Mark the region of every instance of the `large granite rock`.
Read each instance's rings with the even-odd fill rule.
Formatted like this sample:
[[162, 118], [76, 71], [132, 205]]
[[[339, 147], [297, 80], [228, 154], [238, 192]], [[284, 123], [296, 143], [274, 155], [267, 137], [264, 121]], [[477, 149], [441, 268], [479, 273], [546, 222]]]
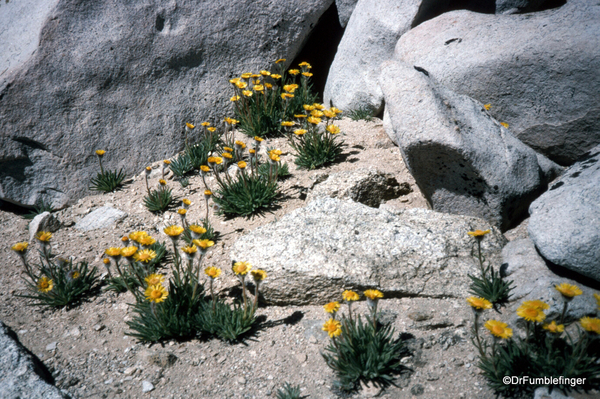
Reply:
[[341, 27], [345, 28], [352, 14], [358, 0], [335, 0], [336, 7], [338, 11], [338, 17]]
[[269, 276], [261, 285], [261, 293], [267, 303], [281, 305], [321, 304], [331, 300], [338, 300], [344, 289], [362, 290], [376, 287], [389, 296], [463, 297], [467, 295], [469, 283], [468, 273], [476, 274], [478, 268], [471, 253], [475, 241], [466, 233], [475, 229], [493, 229], [483, 242], [483, 249], [492, 261], [506, 242], [502, 234], [482, 219], [444, 214], [422, 209], [401, 210], [394, 212], [372, 208], [352, 201], [323, 197], [310, 202], [306, 207], [294, 210], [277, 221], [261, 227], [238, 239], [232, 247], [231, 258], [237, 261], [248, 261], [256, 268], [264, 269]]
[[535, 13], [507, 15], [492, 15], [461, 11], [450, 12], [425, 22], [403, 35], [397, 43], [394, 58], [423, 68], [450, 89], [478, 100], [485, 104], [492, 103], [491, 113], [497, 120], [510, 124], [509, 129], [522, 141], [559, 164], [571, 165], [587, 151], [600, 143], [600, 36], [600, 4], [586, 0], [570, 0], [562, 7]]
[[516, 309], [526, 300], [541, 300], [549, 304], [550, 308], [544, 312], [549, 320], [555, 320], [560, 318], [564, 304], [562, 296], [554, 287], [562, 283], [574, 284], [583, 290], [583, 294], [574, 298], [569, 305], [566, 320], [570, 322], [579, 319], [584, 316], [596, 314], [597, 306], [596, 301], [593, 295], [596, 291], [573, 280], [556, 275], [546, 264], [544, 260], [538, 253], [532, 241], [528, 238], [510, 241], [502, 250], [502, 261], [505, 265], [506, 280], [513, 280], [515, 288], [512, 292], [511, 302], [506, 313], [511, 315], [511, 319], [515, 324], [519, 319], [516, 314]]
[[220, 121], [229, 108], [232, 92], [228, 79], [248, 71], [257, 71], [271, 66], [274, 61], [282, 57], [292, 61], [322, 14], [333, 4], [333, 0], [303, 0], [298, 2], [262, 0], [173, 1], [167, 0], [132, 2], [60, 0], [42, 28], [35, 54], [20, 68], [2, 76], [0, 83], [0, 170], [0, 199], [19, 204], [32, 205], [43, 199], [57, 209], [70, 200], [86, 195], [90, 178], [99, 171], [94, 149], [105, 149], [104, 166], [111, 169], [123, 167], [128, 174], [138, 172], [149, 163], [170, 156], [183, 148], [185, 122]]
[[0, 398], [13, 399], [66, 399], [69, 397], [60, 390], [50, 383], [52, 379], [50, 372], [44, 367], [40, 360], [28, 351], [19, 341], [15, 333], [8, 327], [0, 321]]
[[482, 104], [465, 95], [457, 94], [437, 82], [428, 71], [398, 62], [388, 61], [382, 69], [381, 85], [384, 89], [389, 120], [393, 132], [387, 132], [399, 146], [406, 164], [421, 190], [436, 211], [476, 216], [486, 219], [506, 230], [526, 213], [528, 205], [546, 189], [547, 181], [561, 169], [548, 160], [541, 168], [536, 152], [522, 143], [488, 113]]
[[60, 229], [61, 223], [52, 213], [48, 212], [43, 212], [43, 213], [36, 215], [33, 220], [29, 223], [28, 227], [29, 235], [29, 241], [33, 243], [35, 236], [38, 232], [43, 231], [55, 232]]
[[543, 257], [553, 263], [600, 281], [600, 146], [593, 149], [579, 162], [570, 167], [546, 192], [531, 204], [528, 230], [531, 238]]
[[419, 10], [421, 0], [404, 0], [400, 1], [384, 0], [359, 0], [349, 21], [329, 71], [324, 92], [324, 103], [334, 105], [342, 110], [370, 109], [374, 115], [380, 112], [383, 106], [383, 93], [378, 83], [381, 63], [389, 59], [393, 56], [395, 45], [401, 35], [410, 29], [414, 18]]

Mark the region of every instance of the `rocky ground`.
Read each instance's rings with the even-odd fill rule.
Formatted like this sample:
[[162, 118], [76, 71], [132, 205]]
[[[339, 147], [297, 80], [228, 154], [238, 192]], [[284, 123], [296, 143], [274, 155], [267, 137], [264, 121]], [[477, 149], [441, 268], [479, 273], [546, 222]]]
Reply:
[[[28, 222], [16, 213], [1, 209], [0, 214], [0, 258], [4, 259], [0, 282], [0, 319], [15, 331], [23, 344], [39, 357], [53, 374], [57, 385], [76, 398], [272, 398], [285, 381], [300, 386], [305, 396], [322, 399], [339, 397], [333, 388], [333, 373], [326, 365], [321, 355], [330, 340], [320, 328], [326, 317], [321, 306], [261, 306], [257, 312], [261, 322], [257, 331], [242, 343], [232, 345], [216, 340], [142, 344], [127, 335], [127, 322], [131, 317], [128, 305], [134, 298], [130, 295], [101, 291], [77, 307], [67, 310], [50, 311], [28, 306], [29, 301], [19, 296], [27, 293], [21, 280], [22, 266], [10, 247], [14, 242], [29, 240]], [[380, 396], [391, 398], [494, 398], [476, 366], [475, 349], [470, 341], [471, 311], [463, 300], [442, 298], [426, 298], [417, 296], [382, 300], [380, 307], [382, 314], [406, 340], [412, 355], [401, 360], [408, 371], [397, 380], [398, 386], [383, 391]], [[230, 247], [238, 237], [260, 226], [267, 224], [304, 205], [315, 184], [338, 172], [372, 169], [390, 173], [401, 183], [409, 184], [413, 192], [388, 201], [386, 206], [399, 208], [428, 207], [403, 163], [398, 150], [385, 134], [380, 120], [353, 122], [345, 118], [340, 123], [346, 144], [344, 161], [326, 168], [314, 171], [296, 171], [290, 149], [284, 139], [270, 139], [267, 146], [281, 149], [293, 175], [283, 182], [284, 201], [270, 213], [248, 219], [242, 218], [225, 219], [212, 214], [211, 221], [221, 237], [208, 255], [205, 264], [221, 267], [225, 270], [216, 287], [224, 297], [237, 282], [228, 271]], [[53, 253], [86, 260], [104, 272], [101, 257], [105, 248], [119, 245], [119, 238], [135, 230], [145, 230], [161, 241], [167, 241], [161, 229], [180, 220], [174, 211], [158, 216], [147, 211], [142, 204], [145, 188], [144, 179], [139, 175], [117, 193], [87, 196], [72, 206], [54, 213], [63, 225], [52, 237]], [[76, 221], [105, 204], [127, 213], [126, 217], [114, 226], [84, 232], [75, 228]], [[195, 175], [185, 189], [170, 178], [169, 184], [179, 198], [189, 198], [192, 202], [188, 216], [190, 220], [199, 220], [205, 213], [202, 180]], [[376, 392], [372, 389], [364, 389], [354, 397], [372, 397]], [[509, 240], [523, 235], [516, 230], [506, 235]], [[158, 168], [151, 179], [155, 185], [159, 174]], [[365, 305], [361, 303], [358, 311], [365, 311]]]

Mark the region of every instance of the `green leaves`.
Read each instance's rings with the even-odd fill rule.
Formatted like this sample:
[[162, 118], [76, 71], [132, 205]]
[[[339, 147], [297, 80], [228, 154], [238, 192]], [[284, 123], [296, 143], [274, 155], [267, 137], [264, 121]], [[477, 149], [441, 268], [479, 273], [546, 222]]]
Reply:
[[245, 311], [243, 307], [236, 303], [232, 307], [217, 299], [213, 312], [211, 303], [205, 302], [203, 309], [196, 316], [196, 322], [199, 330], [206, 334], [218, 337], [223, 340], [232, 342], [237, 340], [251, 329], [255, 321], [254, 315], [249, 311]]
[[315, 127], [309, 127], [307, 133], [299, 137], [289, 136], [289, 140], [292, 147], [296, 152], [296, 157], [295, 162], [299, 167], [310, 170], [325, 166], [334, 162], [339, 158], [343, 150], [344, 141], [339, 141], [336, 135], [331, 134], [327, 131], [321, 132]]
[[173, 202], [172, 191], [171, 189], [165, 186], [161, 186], [155, 190], [150, 190], [149, 194], [145, 196], [143, 202], [147, 209], [152, 212], [163, 212], [169, 208]]
[[278, 389], [276, 396], [277, 399], [300, 399], [302, 398], [301, 394], [300, 385], [294, 386], [286, 382], [281, 389]]
[[513, 288], [513, 281], [507, 281], [502, 278], [499, 272], [494, 271], [493, 267], [489, 267], [489, 272], [487, 268], [482, 278], [478, 278], [472, 275], [468, 275], [472, 282], [470, 286], [470, 293], [478, 297], [481, 297], [486, 299], [496, 306], [500, 306], [508, 303], [510, 293]]
[[234, 180], [223, 180], [217, 192], [218, 195], [213, 196], [213, 201], [220, 207], [220, 212], [226, 215], [237, 216], [235, 215], [248, 216], [269, 209], [278, 202], [280, 195], [278, 188], [277, 181], [268, 177], [264, 177], [257, 173], [249, 174], [243, 171], [241, 171]]
[[96, 177], [91, 179], [90, 185], [90, 189], [94, 191], [101, 191], [106, 193], [111, 192], [121, 186], [124, 179], [125, 179], [125, 172], [121, 169], [118, 171], [103, 171], [100, 173], [98, 173]]

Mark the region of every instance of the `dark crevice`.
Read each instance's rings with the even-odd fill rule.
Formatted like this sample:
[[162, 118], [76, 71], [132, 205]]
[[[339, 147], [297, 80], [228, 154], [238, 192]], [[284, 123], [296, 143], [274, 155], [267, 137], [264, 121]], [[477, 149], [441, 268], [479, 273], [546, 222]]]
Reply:
[[156, 18], [155, 26], [156, 28], [159, 32], [163, 30], [164, 29], [165, 19], [161, 15], [157, 15]]
[[323, 14], [314, 28], [303, 47], [292, 62], [289, 68], [296, 68], [300, 62], [306, 61], [312, 65], [312, 69], [313, 77], [311, 78], [314, 90], [319, 94], [319, 98], [323, 99], [323, 93], [329, 70], [344, 32], [344, 30], [339, 23], [338, 12], [334, 2], [330, 8]]
[[36, 149], [40, 149], [46, 151], [48, 151], [47, 147], [43, 144], [41, 143], [26, 137], [13, 137], [12, 140], [20, 143], [32, 148]]

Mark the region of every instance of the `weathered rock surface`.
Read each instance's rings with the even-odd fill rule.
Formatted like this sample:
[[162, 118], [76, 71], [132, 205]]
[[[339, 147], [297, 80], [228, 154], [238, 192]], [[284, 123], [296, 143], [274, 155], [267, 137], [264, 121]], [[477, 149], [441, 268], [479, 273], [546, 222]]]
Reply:
[[127, 215], [126, 213], [117, 209], [107, 206], [103, 206], [91, 212], [75, 224], [75, 228], [82, 231], [86, 231], [110, 227], [115, 224], [124, 219]]
[[414, 18], [418, 11], [421, 0], [386, 1], [376, 0], [359, 0], [349, 21], [329, 72], [324, 92], [324, 103], [329, 105], [330, 101], [337, 107], [344, 110], [352, 110], [364, 108], [370, 109], [373, 115], [378, 114], [383, 106], [383, 93], [378, 83], [381, 63], [392, 58], [395, 46], [400, 36], [409, 30]]
[[495, 0], [495, 10], [497, 14], [510, 14], [531, 12], [536, 11], [543, 7], [545, 3], [551, 3], [547, 0]]
[[345, 28], [350, 18], [358, 0], [335, 0], [336, 7], [338, 11], [338, 17], [341, 27]]
[[388, 61], [382, 70], [381, 85], [384, 89], [389, 120], [393, 130], [388, 133], [401, 149], [406, 164], [421, 190], [436, 211], [468, 215], [484, 218], [506, 230], [526, 213], [528, 205], [545, 189], [547, 182], [555, 173], [544, 175], [545, 168], [551, 171], [560, 168], [547, 160], [543, 170], [538, 163], [539, 155], [516, 138], [487, 112], [482, 104], [468, 96], [455, 93], [439, 83], [426, 71], [398, 62]]
[[51, 376], [49, 372], [37, 358], [20, 343], [15, 333], [0, 321], [0, 398], [56, 399], [65, 399], [69, 397], [63, 393], [53, 385], [49, 383]]
[[596, 146], [583, 160], [573, 165], [541, 196], [531, 204], [528, 230], [530, 236], [543, 257], [553, 263], [600, 281], [600, 146]]
[[184, 122], [221, 121], [230, 104], [231, 88], [227, 80], [241, 73], [266, 68], [279, 58], [293, 59], [321, 15], [333, 4], [333, 0], [304, 0], [300, 2], [257, 0], [197, 2], [179, 2], [163, 0], [156, 2], [117, 3], [107, 0], [88, 2], [62, 0], [52, 11], [41, 31], [39, 45], [27, 63], [0, 82], [0, 150], [0, 198], [18, 204], [32, 205], [41, 199], [57, 208], [86, 194], [90, 178], [99, 171], [94, 149], [108, 150], [103, 160], [106, 168], [113, 169], [123, 168], [128, 175], [138, 172], [150, 162], [171, 156], [184, 147]]
[[345, 198], [349, 198], [357, 202], [376, 208], [384, 201], [396, 198], [412, 192], [410, 185], [406, 182], [399, 183], [395, 177], [390, 174], [372, 170], [355, 170], [336, 173], [330, 175], [320, 182], [314, 185], [307, 197], [307, 201], [324, 196], [341, 199]]
[[48, 212], [44, 212], [34, 217], [34, 218], [29, 224], [28, 229], [31, 243], [37, 233], [41, 231], [47, 231], [54, 232], [58, 230], [61, 226], [60, 222], [52, 213]]
[[397, 43], [394, 58], [423, 68], [448, 88], [458, 93], [465, 94], [486, 104], [491, 103], [491, 112], [497, 119], [510, 125], [510, 130], [523, 142], [561, 165], [571, 165], [587, 151], [600, 143], [600, 68], [600, 5], [586, 0], [570, 0], [562, 7], [535, 13], [507, 15], [492, 15], [461, 11], [450, 12], [425, 22], [403, 35]]
[[559, 319], [563, 309], [564, 301], [561, 294], [555, 289], [556, 285], [563, 283], [575, 284], [582, 289], [583, 294], [574, 298], [569, 305], [567, 315], [567, 321], [576, 320], [584, 316], [594, 314], [597, 308], [596, 302], [593, 296], [594, 290], [575, 281], [559, 276], [549, 269], [542, 257], [538, 254], [532, 240], [528, 239], [519, 239], [509, 242], [502, 250], [502, 260], [506, 265], [506, 279], [514, 281], [515, 288], [512, 293], [511, 302], [507, 310], [513, 322], [517, 322], [516, 310], [525, 300], [541, 300], [549, 304], [550, 308], [544, 312], [549, 320]]
[[[388, 296], [462, 297], [467, 294], [469, 280], [466, 273], [475, 273], [477, 269], [471, 253], [475, 241], [466, 234], [470, 230], [491, 228], [487, 222], [477, 218], [444, 214], [422, 209], [414, 209], [392, 212], [376, 209], [355, 202], [323, 197], [313, 201], [305, 207], [294, 211], [275, 222], [259, 228], [238, 239], [232, 248], [231, 259], [248, 261], [256, 268], [264, 269], [270, 277], [261, 284], [261, 293], [268, 304], [321, 304], [331, 300], [337, 300], [344, 289], [362, 290], [369, 288], [378, 288]], [[484, 249], [491, 259], [499, 252], [506, 239], [494, 228], [484, 243]]]

